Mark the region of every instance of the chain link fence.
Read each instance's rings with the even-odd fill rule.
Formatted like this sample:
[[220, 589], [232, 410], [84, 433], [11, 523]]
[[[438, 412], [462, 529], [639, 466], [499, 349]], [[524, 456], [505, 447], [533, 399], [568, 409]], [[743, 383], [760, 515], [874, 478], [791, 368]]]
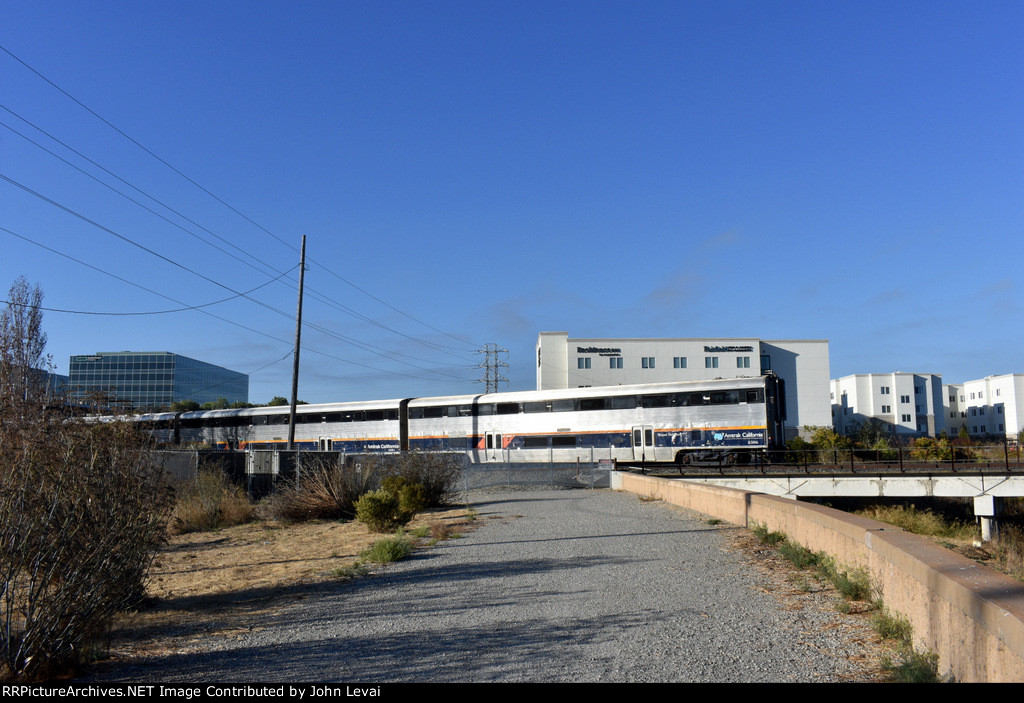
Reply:
[[[259, 450], [236, 452], [213, 450], [162, 450], [157, 453], [157, 459], [166, 472], [179, 481], [193, 480], [204, 470], [220, 470], [245, 487], [251, 497], [257, 499], [272, 492], [276, 483], [301, 477], [303, 459], [322, 463], [325, 457], [336, 457], [339, 464], [359, 470], [362, 461], [372, 455], [317, 451]], [[520, 463], [506, 462], [470, 463], [467, 456], [461, 453], [445, 454], [460, 467], [456, 489], [465, 491], [500, 486], [550, 486], [566, 488], [600, 488], [609, 486], [613, 462], [606, 460], [559, 463]], [[401, 461], [403, 454], [372, 454], [374, 461]]]

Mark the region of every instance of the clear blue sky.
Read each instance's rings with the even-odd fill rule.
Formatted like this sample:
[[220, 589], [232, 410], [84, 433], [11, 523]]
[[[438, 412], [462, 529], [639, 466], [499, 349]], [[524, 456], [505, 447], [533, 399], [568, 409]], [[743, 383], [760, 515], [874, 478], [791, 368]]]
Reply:
[[[306, 234], [309, 259], [299, 398], [315, 402], [474, 392], [480, 388], [477, 349], [490, 342], [509, 349], [511, 389], [533, 388], [536, 333], [564, 329], [573, 337], [695, 337], [828, 338], [832, 376], [898, 370], [942, 373], [947, 382], [1023, 371], [1024, 151], [1024, 3], [1018, 2], [409, 2], [93, 2], [0, 0], [0, 93], [0, 289], [22, 274], [44, 289], [46, 307], [85, 312], [154, 312], [210, 303], [263, 286], [247, 298], [173, 314], [104, 316], [46, 312], [49, 351], [64, 374], [71, 354], [124, 350], [174, 351], [251, 374], [251, 400], [289, 394], [295, 280], [270, 281], [297, 265], [300, 237]], [[200, 189], [104, 123], [96, 114], [204, 189]], [[95, 181], [23, 137], [94, 175]], [[100, 182], [161, 213], [160, 218]]]

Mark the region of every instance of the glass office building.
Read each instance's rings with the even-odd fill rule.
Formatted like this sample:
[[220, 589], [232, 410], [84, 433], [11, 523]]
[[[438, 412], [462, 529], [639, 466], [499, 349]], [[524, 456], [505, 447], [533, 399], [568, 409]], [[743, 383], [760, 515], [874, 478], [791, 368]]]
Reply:
[[201, 404], [223, 398], [229, 403], [248, 402], [248, 375], [180, 355], [167, 352], [105, 352], [86, 356], [72, 356], [70, 360], [68, 388], [72, 397], [80, 401], [100, 399], [112, 405], [135, 410], [166, 409], [175, 401], [192, 400]]

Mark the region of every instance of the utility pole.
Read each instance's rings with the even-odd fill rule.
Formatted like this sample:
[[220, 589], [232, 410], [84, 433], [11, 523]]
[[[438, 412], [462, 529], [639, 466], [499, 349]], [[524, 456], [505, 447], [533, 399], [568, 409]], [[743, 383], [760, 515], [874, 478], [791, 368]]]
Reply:
[[295, 342], [293, 356], [293, 367], [288, 437], [288, 450], [294, 450], [295, 423], [300, 354], [301, 329], [305, 263], [306, 237], [303, 234], [301, 248], [296, 323]]
[[489, 343], [477, 352], [485, 355], [485, 360], [477, 366], [484, 369], [484, 376], [478, 380], [485, 384], [485, 393], [491, 393], [498, 392], [501, 383], [508, 384], [510, 380], [502, 374], [502, 370], [508, 373], [509, 365], [502, 359], [501, 354], [507, 359], [508, 349], [499, 348], [497, 344]]

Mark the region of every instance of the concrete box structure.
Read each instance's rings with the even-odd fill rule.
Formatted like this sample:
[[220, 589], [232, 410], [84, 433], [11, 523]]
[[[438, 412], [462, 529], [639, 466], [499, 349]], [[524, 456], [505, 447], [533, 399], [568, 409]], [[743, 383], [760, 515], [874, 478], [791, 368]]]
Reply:
[[838, 434], [850, 435], [864, 423], [873, 420], [880, 422], [883, 430], [891, 434], [917, 436], [936, 436], [945, 429], [944, 395], [941, 374], [894, 372], [881, 374], [857, 374], [831, 380], [831, 396], [833, 427]]
[[1014, 439], [1024, 427], [1024, 374], [1002, 374], [957, 384], [944, 385], [944, 420], [949, 434], [956, 435], [965, 426], [969, 435], [976, 437], [998, 436]]
[[537, 390], [583, 387], [706, 380], [757, 376], [770, 369], [785, 381], [787, 414], [786, 438], [795, 437], [804, 426], [832, 426], [832, 418], [828, 400], [829, 378], [829, 340], [762, 340], [758, 338], [643, 338], [639, 339], [569, 338], [567, 332], [540, 332], [537, 344]]
[[192, 400], [201, 404], [224, 398], [229, 403], [248, 402], [249, 379], [248, 375], [170, 352], [106, 352], [85, 356], [72, 356], [69, 365], [69, 392], [72, 398], [85, 401], [98, 394], [112, 405], [137, 410], [165, 408], [175, 401]]

